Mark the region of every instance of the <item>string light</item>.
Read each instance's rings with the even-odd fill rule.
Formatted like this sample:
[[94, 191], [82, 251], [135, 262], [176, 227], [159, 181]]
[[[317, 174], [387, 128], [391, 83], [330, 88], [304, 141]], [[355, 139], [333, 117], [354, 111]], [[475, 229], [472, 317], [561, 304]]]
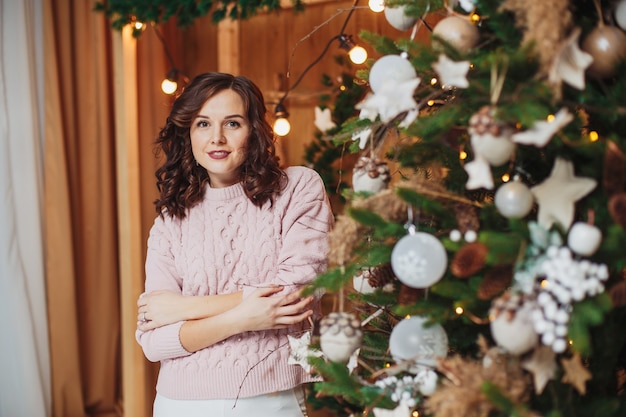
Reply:
[[351, 61], [356, 64], [361, 64], [365, 62], [367, 58], [367, 52], [364, 48], [360, 46], [355, 44], [350, 35], [343, 34], [339, 36], [340, 49], [341, 48], [347, 51]]
[[599, 134], [595, 131], [591, 131], [589, 134], [589, 138], [591, 142], [595, 142], [598, 141], [599, 137]]
[[171, 69], [170, 69], [161, 83], [161, 89], [163, 93], [170, 95], [174, 94], [178, 90], [179, 84], [179, 78], [185, 85], [189, 80], [180, 70], [175, 67], [174, 61], [168, 49], [164, 39], [157, 27], [153, 25], [154, 31], [162, 45], [166, 56], [170, 64]]
[[367, 58], [367, 51], [362, 47], [355, 44], [350, 35], [345, 34], [345, 30], [348, 22], [357, 5], [359, 0], [355, 0], [344, 22], [339, 35], [332, 37], [327, 43], [320, 55], [306, 67], [292, 86], [288, 88], [278, 102], [275, 109], [275, 120], [273, 128], [276, 135], [280, 136], [284, 136], [288, 134], [290, 130], [290, 124], [288, 120], [288, 113], [284, 104], [289, 92], [296, 88], [308, 71], [320, 61], [326, 54], [330, 46], [335, 40], [339, 40], [339, 47], [348, 51], [349, 59], [355, 64], [361, 64], [365, 62]]
[[282, 137], [287, 135], [290, 131], [291, 127], [288, 118], [289, 115], [281, 100], [277, 105], [275, 109], [275, 115], [276, 119], [273, 125], [273, 130], [275, 134]]
[[501, 178], [502, 181], [505, 182], [505, 183], [510, 181], [510, 175], [508, 173], [504, 173]]
[[170, 95], [175, 93], [178, 87], [177, 79], [177, 75], [178, 71], [175, 69], [170, 70], [161, 84], [161, 90], [166, 94]]

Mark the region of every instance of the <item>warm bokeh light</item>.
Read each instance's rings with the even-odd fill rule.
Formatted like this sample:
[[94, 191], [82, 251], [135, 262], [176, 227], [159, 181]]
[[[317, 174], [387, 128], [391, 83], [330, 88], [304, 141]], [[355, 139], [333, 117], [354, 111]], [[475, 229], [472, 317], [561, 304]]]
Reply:
[[501, 178], [504, 183], [505, 181], [505, 183], [509, 181], [510, 181], [510, 175], [508, 173], [504, 173], [506, 174], [503, 174]]
[[170, 95], [174, 93], [177, 89], [177, 83], [176, 81], [166, 78], [162, 81], [161, 86], [161, 88], [164, 93]]
[[368, 5], [371, 11], [378, 13], [383, 11], [385, 7], [385, 3], [384, 0], [369, 0]]
[[290, 123], [287, 118], [281, 117], [276, 119], [273, 126], [273, 130], [276, 135], [281, 136], [286, 136], [290, 131], [290, 127], [291, 129]]
[[363, 47], [359, 46], [354, 46], [349, 52], [349, 56], [351, 61], [356, 64], [361, 64], [365, 62], [367, 58], [367, 52]]
[[599, 140], [599, 134], [595, 131], [591, 131], [589, 134], [589, 138], [591, 142], [595, 142]]

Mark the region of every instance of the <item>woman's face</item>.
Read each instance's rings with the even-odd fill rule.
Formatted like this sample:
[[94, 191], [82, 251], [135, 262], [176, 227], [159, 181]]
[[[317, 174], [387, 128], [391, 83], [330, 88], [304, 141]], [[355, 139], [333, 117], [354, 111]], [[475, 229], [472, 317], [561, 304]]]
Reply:
[[207, 170], [211, 186], [216, 189], [233, 185], [239, 181], [239, 168], [245, 160], [245, 150], [250, 131], [250, 127], [242, 99], [235, 91], [227, 89], [216, 94], [205, 102], [191, 126], [190, 135], [193, 155], [198, 163]]

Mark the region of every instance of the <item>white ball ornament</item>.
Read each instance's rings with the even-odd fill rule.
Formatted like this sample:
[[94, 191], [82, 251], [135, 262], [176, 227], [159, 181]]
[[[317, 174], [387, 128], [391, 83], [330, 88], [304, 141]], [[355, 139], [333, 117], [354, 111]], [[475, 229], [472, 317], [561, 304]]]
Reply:
[[391, 254], [391, 266], [397, 278], [406, 285], [413, 288], [427, 288], [439, 281], [443, 276], [446, 270], [448, 261], [446, 250], [441, 242], [435, 236], [422, 232], [414, 232], [405, 236], [398, 241], [394, 247]]
[[327, 358], [334, 362], [347, 363], [352, 355], [361, 345], [363, 334], [361, 329], [360, 322], [352, 313], [342, 312], [332, 312], [323, 318], [320, 323], [320, 346], [322, 351]]
[[434, 28], [432, 33], [445, 41], [457, 49], [461, 52], [465, 53], [472, 49], [478, 42], [480, 35], [477, 28], [469, 19], [453, 15], [445, 18], [438, 22]]
[[446, 333], [442, 326], [438, 324], [426, 325], [427, 319], [422, 317], [415, 316], [401, 320], [393, 329], [389, 339], [389, 347], [391, 355], [396, 362], [415, 360], [415, 367], [410, 370], [418, 373], [423, 366], [436, 367], [438, 359], [443, 358], [447, 355], [448, 349], [448, 338]]
[[499, 187], [495, 194], [494, 202], [497, 209], [505, 218], [523, 218], [529, 213], [533, 206], [534, 200], [533, 194], [527, 186], [517, 178], [508, 182]]
[[394, 81], [399, 83], [413, 79], [417, 77], [417, 74], [415, 69], [409, 61], [399, 55], [387, 55], [378, 59], [371, 67], [368, 80], [370, 85], [371, 90], [375, 93], [379, 92], [383, 84], [388, 81]]
[[411, 28], [417, 21], [417, 17], [407, 16], [405, 13], [405, 6], [400, 6], [398, 7], [386, 7], [384, 10], [384, 14], [386, 19], [390, 25], [396, 29], [401, 31], [405, 31]]
[[626, 0], [621, 0], [619, 1], [618, 1], [615, 7], [614, 14], [615, 20], [617, 24], [621, 29], [626, 31]]
[[602, 234], [599, 228], [590, 224], [582, 222], [577, 222], [573, 224], [568, 233], [567, 243], [570, 249], [575, 253], [582, 256], [590, 256], [594, 254], [600, 246], [602, 239]]

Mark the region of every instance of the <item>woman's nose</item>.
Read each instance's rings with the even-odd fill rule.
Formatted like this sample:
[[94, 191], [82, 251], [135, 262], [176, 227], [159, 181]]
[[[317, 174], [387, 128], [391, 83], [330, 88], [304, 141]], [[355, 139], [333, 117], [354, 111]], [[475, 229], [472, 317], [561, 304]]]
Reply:
[[220, 144], [225, 142], [226, 141], [222, 130], [220, 129], [216, 129], [212, 134], [211, 139], [211, 143], [216, 144]]

